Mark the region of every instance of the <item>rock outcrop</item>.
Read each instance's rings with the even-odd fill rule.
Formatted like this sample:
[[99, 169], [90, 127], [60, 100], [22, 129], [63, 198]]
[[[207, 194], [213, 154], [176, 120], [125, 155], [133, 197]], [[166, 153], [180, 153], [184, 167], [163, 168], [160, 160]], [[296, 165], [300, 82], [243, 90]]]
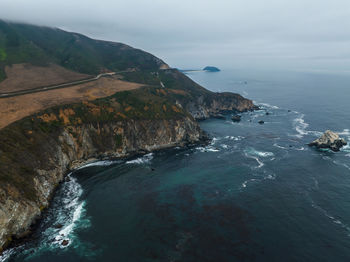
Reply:
[[218, 68], [213, 66], [206, 66], [203, 70], [203, 71], [212, 72], [219, 72], [222, 71]]
[[308, 144], [310, 146], [314, 146], [320, 149], [321, 148], [326, 148], [330, 149], [335, 152], [339, 151], [343, 146], [347, 145], [347, 143], [344, 139], [340, 138], [338, 134], [333, 132], [329, 130], [327, 130], [321, 137], [312, 142]]
[[234, 122], [240, 122], [241, 120], [241, 116], [239, 115], [235, 115], [231, 117], [231, 120]]
[[229, 93], [216, 93], [209, 95], [204, 95], [200, 96], [192, 102], [186, 104], [185, 108], [195, 119], [200, 120], [204, 120], [216, 115], [234, 112], [244, 112], [257, 109], [251, 100], [243, 98], [243, 97], [237, 94]]

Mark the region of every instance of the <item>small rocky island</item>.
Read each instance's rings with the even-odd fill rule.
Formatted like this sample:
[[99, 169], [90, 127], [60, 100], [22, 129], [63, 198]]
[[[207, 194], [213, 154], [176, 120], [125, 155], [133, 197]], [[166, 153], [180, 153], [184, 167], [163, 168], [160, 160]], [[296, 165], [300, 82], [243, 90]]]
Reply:
[[210, 72], [219, 72], [222, 71], [218, 68], [213, 66], [206, 66], [203, 70], [203, 71]]
[[321, 137], [312, 142], [307, 145], [311, 146], [315, 146], [320, 149], [322, 148], [326, 148], [330, 149], [335, 152], [338, 152], [343, 146], [347, 145], [347, 142], [342, 138], [340, 138], [338, 134], [333, 132], [329, 130], [327, 130]]

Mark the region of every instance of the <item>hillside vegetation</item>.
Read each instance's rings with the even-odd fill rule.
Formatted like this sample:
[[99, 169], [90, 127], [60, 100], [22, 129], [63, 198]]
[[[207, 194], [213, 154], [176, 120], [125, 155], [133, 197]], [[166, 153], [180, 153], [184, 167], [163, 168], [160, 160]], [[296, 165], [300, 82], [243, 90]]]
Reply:
[[141, 70], [158, 70], [160, 66], [164, 65], [164, 62], [149, 53], [131, 47], [124, 44], [97, 40], [89, 38], [80, 34], [67, 32], [60, 29], [23, 24], [11, 23], [0, 20], [0, 81], [6, 78], [4, 66], [21, 63], [29, 63], [35, 65], [44, 66], [51, 63], [59, 65], [76, 72], [94, 75], [106, 71], [121, 71], [130, 68], [135, 68]]

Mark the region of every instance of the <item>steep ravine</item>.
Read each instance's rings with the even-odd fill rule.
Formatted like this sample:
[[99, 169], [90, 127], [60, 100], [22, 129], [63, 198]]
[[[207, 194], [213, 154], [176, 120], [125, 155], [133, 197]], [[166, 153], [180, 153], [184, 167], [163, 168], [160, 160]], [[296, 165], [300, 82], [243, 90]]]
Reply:
[[[2, 250], [15, 238], [20, 238], [28, 234], [31, 225], [39, 218], [41, 213], [49, 204], [50, 199], [57, 186], [69, 171], [95, 159], [128, 157], [133, 155], [171, 147], [188, 145], [204, 141], [208, 138], [201, 129], [195, 119], [204, 119], [217, 112], [236, 111], [245, 111], [254, 109], [253, 103], [249, 100], [239, 97], [233, 100], [229, 95], [229, 99], [218, 96], [209, 103], [199, 100], [194, 102], [176, 106], [160, 105], [164, 113], [159, 113], [159, 107], [151, 114], [159, 117], [128, 118], [129, 106], [122, 112], [114, 112], [115, 108], [120, 108], [120, 103], [114, 107], [97, 106], [89, 104], [76, 107], [55, 110], [41, 113], [13, 124], [0, 131], [0, 246]], [[94, 119], [89, 122], [84, 120], [87, 114], [91, 114], [86, 119]], [[181, 107], [186, 107], [191, 114], [186, 113]], [[108, 105], [115, 103], [113, 99], [108, 101]], [[143, 108], [154, 106], [151, 102]], [[84, 114], [82, 106], [89, 112]], [[116, 120], [109, 120], [113, 114]], [[173, 110], [171, 114], [169, 107]], [[138, 116], [137, 112], [133, 113]], [[201, 112], [199, 116], [197, 112]]]

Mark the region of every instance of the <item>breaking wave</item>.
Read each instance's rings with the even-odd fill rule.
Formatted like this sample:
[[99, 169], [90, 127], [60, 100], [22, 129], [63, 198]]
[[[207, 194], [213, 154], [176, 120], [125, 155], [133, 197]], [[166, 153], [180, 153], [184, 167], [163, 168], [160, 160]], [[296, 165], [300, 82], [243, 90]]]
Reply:
[[109, 166], [115, 164], [120, 163], [122, 162], [118, 160], [114, 161], [109, 160], [105, 160], [103, 161], [99, 161], [90, 163], [83, 166], [77, 169], [78, 170], [83, 169], [88, 167], [101, 166]]
[[133, 160], [127, 161], [126, 160], [126, 164], [145, 164], [150, 163], [154, 156], [153, 157], [153, 153], [148, 153], [150, 154], [147, 154], [143, 156]]

